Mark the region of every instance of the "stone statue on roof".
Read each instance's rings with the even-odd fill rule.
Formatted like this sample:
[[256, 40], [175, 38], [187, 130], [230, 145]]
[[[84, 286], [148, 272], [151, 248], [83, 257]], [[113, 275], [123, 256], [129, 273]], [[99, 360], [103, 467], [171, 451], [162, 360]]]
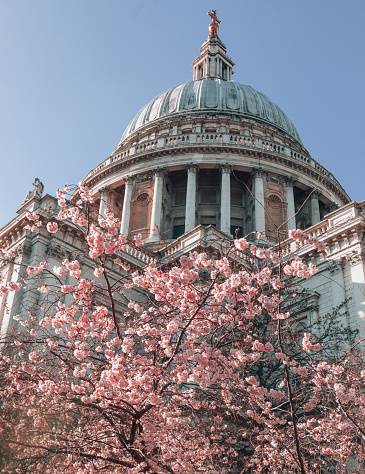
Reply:
[[38, 179], [40, 178], [35, 178], [34, 182], [32, 183], [34, 187], [34, 189], [28, 192], [25, 198], [25, 202], [26, 201], [35, 197], [41, 198], [43, 193], [44, 187], [43, 183]]

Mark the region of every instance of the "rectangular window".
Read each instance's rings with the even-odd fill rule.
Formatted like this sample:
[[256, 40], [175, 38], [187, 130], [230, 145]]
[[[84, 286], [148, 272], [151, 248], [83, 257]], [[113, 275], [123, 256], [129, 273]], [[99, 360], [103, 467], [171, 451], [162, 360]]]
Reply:
[[242, 191], [239, 189], [231, 189], [231, 204], [235, 206], [242, 206]]
[[177, 239], [179, 237], [184, 234], [185, 230], [185, 225], [174, 225], [173, 230], [173, 239]]
[[216, 189], [211, 189], [207, 188], [209, 189], [202, 189], [200, 192], [200, 202], [202, 203], [209, 204], [213, 204], [217, 203], [217, 194]]
[[176, 191], [175, 198], [175, 205], [185, 205], [186, 203], [186, 189], [182, 190]]

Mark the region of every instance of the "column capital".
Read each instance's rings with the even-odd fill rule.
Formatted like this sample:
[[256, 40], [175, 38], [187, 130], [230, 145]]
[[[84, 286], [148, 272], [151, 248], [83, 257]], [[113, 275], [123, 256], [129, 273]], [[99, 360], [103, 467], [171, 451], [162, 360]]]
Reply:
[[330, 213], [331, 212], [332, 212], [338, 209], [339, 207], [339, 205], [335, 203], [331, 203], [331, 204], [327, 206]]
[[197, 174], [198, 172], [198, 165], [193, 163], [189, 163], [191, 164], [187, 164], [186, 167], [187, 172], [189, 173], [189, 172]]
[[260, 177], [263, 178], [267, 173], [266, 171], [260, 168], [261, 169], [255, 168], [253, 168], [252, 170], [252, 174], [256, 179], [256, 177]]
[[319, 191], [315, 191], [311, 193], [310, 198], [313, 199], [319, 199], [321, 193]]
[[296, 181], [294, 178], [287, 176], [288, 177], [284, 177], [284, 180], [285, 186], [289, 187], [293, 187]]
[[108, 192], [110, 188], [108, 187], [110, 186], [105, 186], [103, 187], [98, 189], [98, 193], [99, 192], [102, 194]]
[[226, 173], [230, 174], [232, 170], [232, 166], [227, 163], [223, 164], [221, 164], [220, 167], [220, 171], [222, 174]]
[[153, 169], [153, 173], [155, 174], [155, 177], [163, 177], [164, 173], [164, 169], [162, 168], [155, 168], [157, 169]]
[[133, 184], [134, 180], [135, 180], [135, 176], [131, 175], [128, 175], [124, 177], [125, 184]]

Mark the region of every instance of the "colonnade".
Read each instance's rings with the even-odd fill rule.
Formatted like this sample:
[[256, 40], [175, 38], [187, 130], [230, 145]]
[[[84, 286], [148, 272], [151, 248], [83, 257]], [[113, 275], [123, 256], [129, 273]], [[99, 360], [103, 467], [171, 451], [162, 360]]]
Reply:
[[[160, 241], [159, 233], [162, 226], [162, 203], [164, 178], [162, 169], [154, 171], [154, 190], [150, 222], [150, 232], [148, 242]], [[230, 181], [231, 167], [228, 163], [220, 165], [221, 179], [220, 220], [220, 230], [230, 236], [231, 227], [231, 185]], [[187, 184], [185, 210], [185, 234], [196, 227], [196, 212], [197, 178], [198, 167], [194, 164], [186, 165], [187, 173]], [[253, 170], [253, 194], [255, 198], [254, 225], [254, 231], [265, 233], [264, 173], [262, 170]], [[129, 234], [131, 211], [131, 202], [134, 183], [133, 177], [127, 177], [125, 181], [125, 191], [120, 231], [124, 236]], [[285, 184], [287, 207], [287, 215], [289, 219], [287, 223], [288, 230], [296, 229], [296, 225], [293, 180], [286, 177]], [[320, 222], [319, 193], [315, 192], [311, 194], [310, 203], [312, 225]], [[107, 206], [107, 188], [100, 189], [101, 197], [99, 215], [104, 217]]]

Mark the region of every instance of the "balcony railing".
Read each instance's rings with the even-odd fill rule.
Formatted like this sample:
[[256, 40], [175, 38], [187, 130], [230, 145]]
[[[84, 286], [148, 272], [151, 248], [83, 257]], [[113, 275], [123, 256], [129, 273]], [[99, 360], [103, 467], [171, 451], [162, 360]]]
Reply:
[[199, 146], [204, 145], [211, 145], [225, 147], [229, 146], [234, 147], [265, 152], [270, 152], [277, 155], [291, 158], [315, 169], [342, 189], [340, 184], [333, 175], [310, 156], [286, 146], [278, 142], [268, 140], [257, 137], [246, 136], [238, 134], [216, 133], [211, 132], [197, 133], [190, 132], [168, 136], [160, 137], [149, 140], [142, 140], [126, 145], [117, 153], [109, 157], [87, 174], [85, 180], [89, 179], [94, 176], [107, 167], [115, 163], [126, 161], [131, 157], [135, 157], [168, 148]]

